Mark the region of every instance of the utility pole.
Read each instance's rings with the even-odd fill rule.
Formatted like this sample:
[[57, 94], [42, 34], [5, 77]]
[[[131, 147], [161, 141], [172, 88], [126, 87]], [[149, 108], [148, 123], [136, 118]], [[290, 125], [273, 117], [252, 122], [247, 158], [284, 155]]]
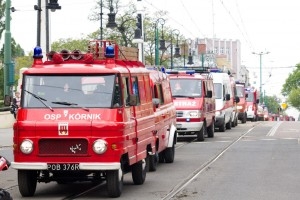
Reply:
[[4, 95], [7, 96], [7, 95], [12, 96], [12, 92], [10, 88], [10, 85], [13, 85], [14, 79], [14, 73], [12, 74], [10, 73], [14, 72], [14, 66], [12, 62], [11, 61], [11, 41], [10, 22], [10, 18], [11, 18], [10, 14], [11, 0], [6, 0], [5, 17], [5, 36], [4, 55]]
[[259, 99], [260, 103], [263, 103], [263, 97], [262, 82], [262, 55], [268, 54], [271, 52], [262, 52], [258, 53], [252, 52], [252, 54], [259, 55], [260, 61], [260, 101]]

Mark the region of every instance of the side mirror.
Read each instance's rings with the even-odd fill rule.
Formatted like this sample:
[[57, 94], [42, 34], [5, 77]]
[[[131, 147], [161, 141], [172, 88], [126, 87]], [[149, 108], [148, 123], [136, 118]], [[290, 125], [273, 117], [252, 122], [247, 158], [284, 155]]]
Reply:
[[257, 99], [256, 101], [257, 105], [259, 103], [259, 99]]
[[208, 89], [206, 97], [208, 98], [212, 98], [212, 92], [213, 91], [209, 90]]
[[238, 103], [240, 102], [240, 99], [237, 95], [235, 98], [235, 102]]
[[160, 103], [160, 99], [156, 98], [153, 98], [152, 101], [153, 105], [157, 108], [159, 107]]
[[228, 101], [230, 100], [230, 94], [226, 94], [225, 96], [225, 100]]
[[132, 106], [136, 106], [137, 104], [137, 95], [130, 95], [129, 98], [129, 105]]

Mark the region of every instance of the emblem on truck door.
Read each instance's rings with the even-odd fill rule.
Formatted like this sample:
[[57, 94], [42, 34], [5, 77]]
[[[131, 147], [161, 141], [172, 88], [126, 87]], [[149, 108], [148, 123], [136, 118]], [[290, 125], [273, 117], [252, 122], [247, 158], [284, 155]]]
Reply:
[[62, 135], [63, 136], [68, 135], [68, 123], [66, 122], [60, 122], [58, 125], [58, 135]]

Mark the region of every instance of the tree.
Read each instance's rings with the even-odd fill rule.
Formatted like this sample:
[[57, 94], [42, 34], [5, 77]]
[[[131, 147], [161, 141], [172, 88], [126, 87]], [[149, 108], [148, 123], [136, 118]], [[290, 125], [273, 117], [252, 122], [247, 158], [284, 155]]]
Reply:
[[265, 104], [268, 109], [269, 112], [272, 113], [277, 113], [278, 111], [278, 107], [280, 107], [280, 105], [278, 101], [279, 98], [274, 95], [275, 96], [265, 96], [264, 99]]
[[1, 39], [2, 34], [5, 29], [5, 4], [4, 0], [0, 0], [0, 41]]
[[300, 100], [299, 96], [300, 92], [299, 90], [300, 86], [300, 64], [298, 64], [297, 63], [296, 68], [289, 76], [286, 80], [285, 84], [283, 86], [282, 90], [282, 94], [285, 96], [287, 96], [287, 101], [291, 106], [296, 108], [296, 109], [300, 110]]

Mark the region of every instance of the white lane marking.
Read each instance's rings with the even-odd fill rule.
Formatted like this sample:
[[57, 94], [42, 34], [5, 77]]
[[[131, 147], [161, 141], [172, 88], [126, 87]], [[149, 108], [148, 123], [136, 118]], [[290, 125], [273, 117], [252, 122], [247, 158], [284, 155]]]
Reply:
[[279, 122], [275, 124], [277, 125], [273, 126], [273, 128], [268, 132], [267, 136], [274, 136], [277, 130], [282, 123], [282, 121]]

